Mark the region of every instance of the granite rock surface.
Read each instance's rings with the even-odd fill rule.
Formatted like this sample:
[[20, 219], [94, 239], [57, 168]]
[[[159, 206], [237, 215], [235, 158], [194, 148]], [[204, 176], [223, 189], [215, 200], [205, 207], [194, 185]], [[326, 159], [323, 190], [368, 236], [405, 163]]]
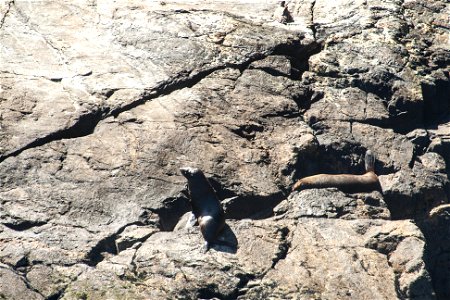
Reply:
[[[295, 0], [287, 3], [292, 20], [284, 25], [276, 21], [277, 1], [106, 1], [102, 0], [48, 1], [6, 0], [0, 3], [0, 299], [431, 299], [450, 298], [449, 182], [450, 148], [450, 21], [450, 5], [445, 0]], [[178, 168], [188, 166], [201, 168], [221, 199], [228, 223], [209, 252], [202, 253], [203, 240], [198, 227], [175, 226], [191, 210], [185, 181]], [[382, 193], [346, 194], [336, 189], [289, 192], [297, 179], [319, 173], [364, 173], [364, 153], [369, 149], [376, 154], [375, 171], [381, 181]]]

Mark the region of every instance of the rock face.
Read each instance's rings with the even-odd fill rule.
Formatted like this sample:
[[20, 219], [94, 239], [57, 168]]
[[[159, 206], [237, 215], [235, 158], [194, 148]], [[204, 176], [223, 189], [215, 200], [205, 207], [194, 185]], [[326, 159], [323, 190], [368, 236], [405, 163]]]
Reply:
[[[450, 7], [445, 0], [301, 0], [287, 2], [292, 22], [283, 25], [272, 18], [278, 1], [51, 1], [6, 0], [0, 7], [0, 299], [450, 299], [449, 181], [450, 147], [449, 19]], [[223, 203], [228, 223], [217, 244], [206, 254], [201, 252], [203, 241], [198, 228], [174, 227], [190, 207], [185, 182], [178, 169], [185, 166], [202, 168]], [[375, 168], [382, 186], [383, 193], [345, 194], [336, 189], [310, 190], [290, 194], [290, 187], [299, 178], [319, 173], [364, 173], [364, 154], [368, 148], [378, 156]]]

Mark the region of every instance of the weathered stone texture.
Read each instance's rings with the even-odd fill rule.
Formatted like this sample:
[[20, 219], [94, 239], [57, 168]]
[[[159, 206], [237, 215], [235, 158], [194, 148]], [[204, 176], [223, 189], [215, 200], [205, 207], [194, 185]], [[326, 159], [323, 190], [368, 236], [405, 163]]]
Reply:
[[[446, 299], [450, 297], [448, 219], [450, 146], [449, 19], [450, 7], [445, 0], [299, 0], [287, 2], [294, 22], [281, 24], [272, 18], [278, 1], [86, 1], [46, 1], [7, 0], [0, 3], [0, 299], [353, 299]], [[180, 220], [190, 209], [184, 178], [178, 172], [181, 166], [201, 167], [222, 201], [228, 225], [209, 253], [200, 252], [203, 242], [198, 227], [186, 228]], [[309, 190], [290, 194], [290, 188], [298, 178], [319, 173], [364, 173], [363, 156], [368, 148], [377, 155], [376, 169], [383, 193], [346, 194], [335, 189]]]

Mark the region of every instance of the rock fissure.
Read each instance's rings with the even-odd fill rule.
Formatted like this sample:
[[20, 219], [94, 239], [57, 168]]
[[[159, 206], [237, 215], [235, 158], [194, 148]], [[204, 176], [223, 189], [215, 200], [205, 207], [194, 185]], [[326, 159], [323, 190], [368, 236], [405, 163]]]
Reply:
[[58, 300], [62, 298], [64, 294], [64, 289], [62, 289], [55, 292], [55, 293], [45, 298], [45, 300]]
[[[111, 111], [108, 115], [116, 117], [123, 112], [127, 111], [144, 104], [149, 101], [159, 97], [168, 95], [175, 91], [186, 88], [190, 88], [194, 86], [202, 80], [217, 71], [226, 69], [227, 68], [238, 69], [242, 72], [249, 67], [250, 64], [258, 60], [264, 59], [269, 54], [255, 53], [243, 63], [239, 64], [234, 64], [230, 63], [214, 67], [194, 73], [181, 73], [177, 76], [169, 80], [162, 83], [156, 87], [146, 91], [143, 93], [142, 97], [137, 100], [119, 108], [111, 110]], [[109, 94], [110, 97], [113, 94]]]
[[24, 231], [35, 227], [39, 227], [47, 224], [47, 222], [43, 221], [38, 221], [24, 220], [21, 222], [16, 223], [12, 223], [4, 222], [2, 223], [4, 226], [16, 231]]
[[[124, 232], [127, 227], [134, 225], [144, 225], [140, 222], [134, 222], [129, 224], [125, 225], [120, 228], [115, 232], [99, 240], [95, 246], [86, 254], [86, 260], [84, 263], [92, 267], [96, 266], [105, 259], [105, 254], [117, 255], [120, 249], [117, 248], [116, 242], [120, 234]], [[143, 241], [151, 235], [149, 234], [138, 241]], [[133, 246], [132, 245], [126, 248]]]
[[[310, 69], [309, 62], [310, 57], [319, 53], [323, 50], [323, 44], [315, 41], [305, 45], [302, 44], [301, 39], [304, 37], [300, 36], [298, 39], [294, 39], [280, 44], [275, 47], [271, 55], [281, 55], [286, 56], [289, 60], [291, 64], [291, 76], [284, 76], [296, 81], [301, 81], [302, 74]], [[263, 71], [264, 71], [273, 76], [283, 76], [278, 72], [272, 71], [268, 72], [266, 67]]]
[[68, 65], [68, 61], [63, 52], [60, 48], [56, 47], [48, 37], [44, 34], [38, 30], [36, 29], [36, 25], [30, 22], [30, 17], [28, 16], [16, 6], [15, 5], [15, 9], [20, 17], [23, 24], [27, 27], [44, 41], [45, 44], [52, 49], [54, 53], [56, 53], [62, 67], [63, 66]]
[[73, 125], [69, 127], [49, 134], [43, 137], [38, 138], [26, 145], [20, 148], [7, 153], [0, 156], [0, 163], [6, 159], [10, 157], [14, 157], [20, 154], [24, 151], [29, 149], [34, 148], [40, 147], [51, 142], [66, 139], [71, 139], [85, 136], [90, 134], [94, 131], [96, 126], [103, 118], [106, 112], [102, 110], [98, 110], [87, 114], [82, 115], [75, 121]]
[[315, 22], [314, 13], [316, 1], [317, 0], [313, 0], [311, 3], [310, 9], [311, 25], [310, 25], [313, 35], [314, 40], [318, 41], [317, 40], [317, 30]]
[[[161, 96], [167, 95], [177, 90], [192, 87], [211, 74], [216, 71], [231, 68], [239, 69], [241, 73], [248, 68], [251, 63], [263, 59], [272, 53], [280, 53], [292, 51], [300, 53], [302, 62], [307, 61], [307, 58], [320, 50], [321, 46], [315, 43], [307, 52], [306, 57], [303, 51], [297, 52], [296, 47], [299, 41], [292, 41], [285, 44], [281, 44], [277, 46], [267, 54], [255, 53], [246, 61], [240, 64], [226, 64], [201, 71], [193, 75], [181, 73], [168, 81], [161, 83], [158, 87], [145, 91], [140, 98], [126, 105], [113, 109], [107, 107], [99, 108], [89, 113], [80, 116], [72, 126], [49, 134], [43, 137], [39, 138], [20, 148], [6, 153], [0, 156], [0, 163], [10, 157], [16, 156], [28, 149], [39, 147], [54, 141], [82, 137], [93, 133], [99, 122], [110, 116], [116, 117], [120, 114]], [[108, 99], [119, 89], [109, 89], [102, 94]], [[89, 71], [87, 75], [92, 74]]]
[[[442, 219], [442, 229], [426, 240], [428, 253], [423, 254], [419, 230], [412, 221], [391, 219], [428, 218], [428, 211], [437, 203], [448, 199], [448, 182], [442, 157], [447, 157], [446, 110], [448, 51], [444, 48], [448, 18], [444, 1], [345, 1], [286, 1], [294, 22], [283, 24], [274, 19], [275, 4], [263, 1], [154, 1], [131, 4], [123, 0], [105, 5], [97, 2], [80, 4], [44, 2], [28, 3], [8, 0], [1, 7], [2, 52], [5, 56], [0, 93], [1, 142], [0, 151], [0, 216], [8, 224], [0, 225], [0, 266], [12, 267], [42, 294], [36, 294], [10, 272], [0, 273], [0, 298], [16, 299], [42, 299], [43, 295], [49, 300], [80, 298], [136, 299], [211, 298], [231, 299], [346, 298], [364, 299], [376, 294], [385, 299], [402, 299], [435, 292], [438, 299], [447, 299], [448, 223]], [[220, 238], [238, 243], [234, 252], [218, 245], [206, 254], [199, 255], [203, 236], [173, 229], [180, 216], [191, 209], [177, 170], [183, 165], [195, 165], [204, 169], [225, 209], [228, 225]], [[363, 155], [368, 148], [377, 154], [377, 171], [384, 193], [348, 195], [335, 190], [311, 190], [291, 195], [288, 189], [295, 178], [322, 173], [363, 174]], [[424, 259], [434, 278], [434, 287], [428, 287]], [[431, 217], [434, 223], [445, 212], [440, 210]]]
[[0, 29], [2, 29], [6, 19], [9, 13], [10, 13], [11, 7], [12, 6], [14, 5], [14, 1], [16, 0], [12, 0], [7, 3], [7, 8], [5, 12], [0, 20]]
[[292, 238], [293, 237], [289, 237], [290, 233], [290, 231], [288, 227], [283, 227], [278, 230], [278, 231], [280, 235], [280, 243], [278, 246], [278, 253], [277, 251], [276, 256], [273, 260], [271, 267], [271, 269], [274, 269], [279, 262], [284, 259], [285, 259], [288, 254], [291, 244], [288, 238]]

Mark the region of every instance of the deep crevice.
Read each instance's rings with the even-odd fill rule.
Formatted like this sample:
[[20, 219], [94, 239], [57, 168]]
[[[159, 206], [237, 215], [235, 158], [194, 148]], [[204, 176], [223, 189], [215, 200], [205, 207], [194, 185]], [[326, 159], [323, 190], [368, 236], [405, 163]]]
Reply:
[[245, 139], [250, 141], [254, 139], [255, 138], [257, 133], [263, 132], [264, 128], [263, 126], [259, 124], [254, 123], [252, 124], [246, 124], [239, 126], [235, 129], [231, 129], [232, 132]]
[[200, 299], [214, 299], [212, 298], [225, 299], [222, 294], [221, 294], [215, 291], [219, 290], [218, 286], [215, 284], [208, 284], [208, 285], [202, 288], [197, 291], [197, 298]]
[[180, 219], [185, 213], [192, 210], [188, 195], [187, 189], [183, 190], [180, 195], [166, 199], [162, 208], [156, 209], [149, 209], [151, 212], [156, 213], [159, 217], [160, 221], [159, 228], [162, 231], [173, 231], [173, 230]]
[[55, 293], [51, 295], [44, 299], [47, 300], [56, 300], [61, 299], [61, 296], [62, 298], [64, 291], [62, 290], [60, 290]]
[[315, 41], [311, 43], [303, 46], [300, 40], [293, 40], [279, 45], [274, 48], [272, 55], [282, 55], [286, 57], [290, 60], [291, 64], [291, 79], [295, 80], [299, 80], [304, 72], [309, 70], [309, 58], [313, 55], [318, 54], [323, 48], [323, 44], [315, 42]]
[[276, 264], [280, 261], [286, 258], [291, 245], [287, 238], [290, 232], [288, 227], [283, 227], [278, 230], [281, 235], [281, 241], [278, 248], [279, 251], [276, 253], [276, 257], [273, 259], [271, 267], [272, 269], [275, 268]]
[[284, 73], [274, 68], [266, 67], [260, 67], [262, 68], [258, 68], [258, 69], [263, 71], [275, 77], [289, 77]]
[[48, 223], [44, 221], [39, 221], [23, 220], [22, 222], [18, 223], [2, 223], [4, 226], [16, 231], [23, 231], [36, 227], [42, 226]]
[[106, 253], [108, 253], [114, 255], [118, 255], [116, 247], [115, 242], [117, 235], [118, 234], [114, 234], [112, 235], [107, 237], [101, 240], [91, 249], [87, 255], [87, 260], [84, 262], [88, 265], [94, 267], [99, 263], [104, 260]]
[[15, 4], [14, 1], [15, 0], [11, 0], [13, 1], [8, 2], [8, 6], [3, 16], [0, 21], [0, 30], [3, 26], [7, 16], [9, 13], [11, 9], [11, 6]]
[[313, 37], [316, 41], [317, 39], [317, 31], [316, 24], [314, 22], [314, 12], [316, 1], [317, 0], [313, 0], [315, 1], [312, 1], [310, 9], [311, 19], [311, 23], [310, 27], [313, 34]]
[[236, 196], [233, 201], [225, 203], [225, 214], [227, 219], [235, 219], [237, 220], [249, 218], [254, 220], [263, 219], [267, 218], [273, 215], [273, 208], [286, 198], [286, 195], [281, 191], [267, 196], [255, 195], [248, 195]]
[[426, 268], [430, 275], [433, 287], [436, 294], [436, 299], [441, 300], [450, 299], [450, 238], [450, 219], [448, 214], [447, 217], [442, 216], [417, 222], [417, 226], [421, 229], [425, 239], [424, 260]]
[[116, 241], [118, 237], [128, 226], [135, 225], [145, 225], [140, 222], [132, 222], [134, 223], [127, 224], [123, 226], [118, 230], [110, 235], [103, 238], [103, 239], [99, 240], [97, 244], [87, 253], [85, 262], [87, 265], [95, 267], [99, 263], [104, 260], [107, 254], [116, 255], [118, 254], [117, 246], [116, 245]]
[[104, 117], [108, 110], [106, 109], [103, 110], [99, 109], [84, 115], [82, 115], [77, 119], [73, 125], [67, 128], [53, 132], [43, 137], [36, 139], [30, 143], [12, 152], [10, 152], [4, 155], [0, 156], [0, 163], [9, 157], [13, 157], [18, 155], [24, 151], [29, 149], [39, 147], [54, 141], [83, 137], [93, 133], [97, 125]]
[[235, 300], [239, 298], [237, 297], [244, 296], [246, 292], [244, 290], [250, 280], [252, 280], [256, 277], [252, 274], [237, 274], [235, 276], [240, 279], [239, 280], [238, 284], [237, 284], [234, 292], [228, 297], [222, 298], [225, 300]]
[[433, 82], [421, 82], [421, 88], [424, 105], [423, 106], [424, 120], [426, 125], [434, 124], [439, 123], [447, 118], [450, 110], [450, 81], [448, 72], [441, 78], [434, 78]]

